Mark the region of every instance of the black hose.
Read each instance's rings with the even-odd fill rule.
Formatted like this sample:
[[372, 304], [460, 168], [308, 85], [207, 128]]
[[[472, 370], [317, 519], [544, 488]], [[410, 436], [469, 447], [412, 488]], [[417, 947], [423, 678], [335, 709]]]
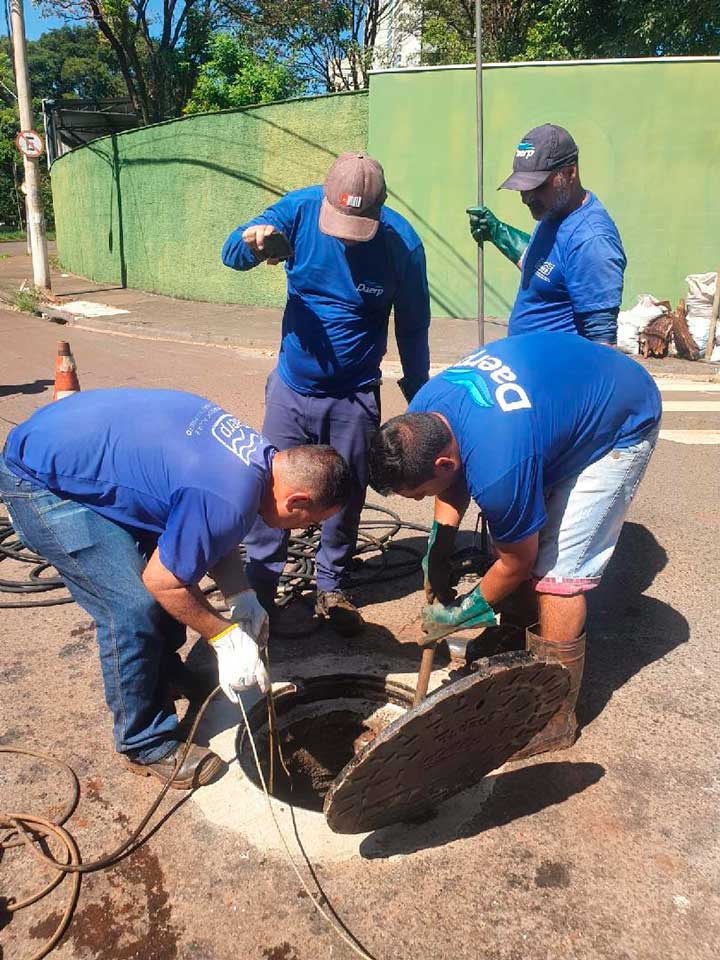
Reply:
[[[344, 587], [360, 587], [381, 581], [386, 582], [414, 574], [420, 567], [423, 551], [408, 544], [395, 542], [394, 538], [401, 532], [414, 531], [427, 535], [429, 527], [402, 520], [396, 512], [383, 506], [367, 503], [363, 509], [376, 515], [361, 518], [355, 555], [349, 566]], [[11, 560], [31, 566], [25, 578], [0, 579], [0, 594], [14, 594], [22, 597], [55, 592], [65, 587], [58, 575], [44, 575], [52, 566], [21, 543], [8, 516], [0, 517], [0, 561]], [[288, 547], [288, 560], [280, 581], [277, 603], [283, 607], [315, 585], [315, 557], [320, 545], [320, 527], [312, 527], [297, 534], [291, 534]], [[52, 595], [37, 599], [0, 600], [0, 608], [44, 607], [73, 602], [72, 597]], [[214, 585], [204, 589], [207, 595], [217, 589]]]

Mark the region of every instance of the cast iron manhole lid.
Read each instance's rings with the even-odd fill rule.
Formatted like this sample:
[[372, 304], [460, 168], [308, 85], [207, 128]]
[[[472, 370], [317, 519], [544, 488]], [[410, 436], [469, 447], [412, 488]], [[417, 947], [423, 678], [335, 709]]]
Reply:
[[439, 689], [386, 728], [342, 769], [325, 796], [324, 811], [328, 824], [334, 832], [350, 833], [367, 832], [394, 823], [421, 817], [448, 798], [477, 783], [488, 773], [500, 766], [542, 729], [559, 707], [569, 688], [569, 673], [560, 663], [541, 660], [526, 652], [499, 655], [478, 663], [477, 672]]

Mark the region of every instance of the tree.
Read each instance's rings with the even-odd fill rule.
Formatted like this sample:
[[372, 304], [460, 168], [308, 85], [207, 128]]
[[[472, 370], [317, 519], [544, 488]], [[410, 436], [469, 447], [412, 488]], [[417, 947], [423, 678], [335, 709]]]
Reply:
[[666, 56], [673, 55], [716, 55], [720, 50], [720, 4], [715, 0], [699, 0], [686, 4], [670, 0], [550, 0], [529, 40], [532, 53], [541, 58], [563, 50], [565, 56], [580, 59]]
[[[483, 54], [487, 61], [581, 59], [716, 54], [720, 51], [720, 5], [717, 0], [698, 0], [691, 4], [682, 4], [674, 0], [483, 0]], [[475, 0], [414, 0], [422, 42], [422, 63], [433, 64], [474, 62], [475, 54]]]
[[213, 111], [282, 99], [302, 94], [304, 84], [288, 65], [278, 62], [273, 55], [263, 58], [249, 49], [242, 41], [226, 33], [217, 33], [210, 40], [208, 58], [201, 68], [191, 97], [184, 109], [185, 114]]
[[218, 0], [163, 0], [162, 8], [148, 0], [42, 0], [43, 8], [54, 15], [73, 21], [94, 24], [113, 52], [133, 107], [145, 124], [180, 115], [194, 87], [212, 29], [219, 21]]
[[102, 37], [94, 26], [66, 26], [43, 33], [37, 40], [28, 42], [28, 65], [35, 97], [58, 99], [65, 97], [74, 97], [84, 99], [98, 99], [127, 96], [126, 88], [115, 57], [109, 45]]
[[[313, 87], [328, 90], [357, 90], [367, 87], [369, 71], [378, 57], [376, 42], [382, 29], [393, 23], [393, 18], [401, 5], [397, 0], [287, 0], [283, 4], [273, 0], [226, 0], [226, 8], [260, 50], [274, 50], [284, 59], [289, 59], [295, 66], [299, 75]], [[400, 23], [396, 22], [397, 32], [393, 34], [393, 42], [398, 43]]]

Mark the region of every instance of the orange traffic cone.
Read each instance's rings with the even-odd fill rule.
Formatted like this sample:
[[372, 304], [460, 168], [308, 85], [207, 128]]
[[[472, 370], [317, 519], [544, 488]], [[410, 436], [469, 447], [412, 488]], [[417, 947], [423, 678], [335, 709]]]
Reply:
[[75, 361], [68, 342], [60, 341], [58, 345], [58, 351], [55, 366], [55, 378], [53, 400], [61, 399], [80, 391], [80, 388]]

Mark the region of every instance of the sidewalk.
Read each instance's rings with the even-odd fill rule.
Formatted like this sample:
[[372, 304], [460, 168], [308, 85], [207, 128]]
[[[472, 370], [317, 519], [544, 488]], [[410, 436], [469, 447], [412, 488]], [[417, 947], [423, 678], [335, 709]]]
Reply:
[[[144, 339], [210, 345], [270, 357], [276, 355], [280, 341], [282, 311], [278, 309], [188, 301], [100, 283], [54, 269], [52, 273], [53, 293], [57, 301], [47, 310], [41, 305], [40, 310], [57, 322], [87, 330]], [[433, 319], [430, 331], [430, 347], [433, 373], [438, 371], [476, 348], [478, 341], [477, 322], [473, 319], [457, 319], [439, 317]], [[0, 301], [13, 303], [15, 294], [21, 284], [32, 285], [31, 263], [24, 243], [0, 243], [0, 269]], [[720, 365], [667, 358], [663, 360], [640, 361], [653, 376], [712, 381], [719, 376]], [[383, 368], [384, 375], [393, 378], [401, 375], [397, 346], [391, 332]], [[486, 317], [485, 338], [489, 343], [506, 335], [506, 321]], [[109, 315], [88, 315], [102, 312], [102, 307], [109, 307], [120, 312]], [[49, 243], [51, 257], [55, 252], [55, 243]]]

